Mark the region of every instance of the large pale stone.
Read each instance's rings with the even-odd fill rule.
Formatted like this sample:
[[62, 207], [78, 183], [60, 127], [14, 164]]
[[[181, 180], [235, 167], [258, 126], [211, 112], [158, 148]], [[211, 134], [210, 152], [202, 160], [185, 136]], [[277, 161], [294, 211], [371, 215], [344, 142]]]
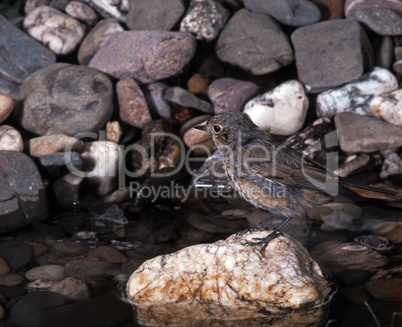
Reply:
[[276, 322], [278, 326], [317, 326], [323, 323], [323, 305], [332, 291], [316, 262], [312, 260], [307, 251], [299, 242], [286, 235], [282, 235], [272, 240], [262, 254], [260, 250], [262, 245], [248, 245], [256, 237], [266, 237], [270, 231], [259, 231], [252, 234], [248, 233], [237, 237], [233, 235], [227, 239], [210, 244], [201, 244], [189, 247], [172, 254], [159, 256], [143, 263], [131, 276], [127, 285], [127, 296], [134, 306], [140, 324], [164, 326], [213, 326], [223, 320], [236, 321], [236, 326], [259, 326]]
[[402, 89], [399, 89], [390, 93], [377, 96], [372, 99], [369, 105], [369, 107], [373, 115], [380, 117], [389, 122], [396, 125], [402, 126]]
[[295, 80], [291, 80], [281, 84], [274, 89], [263, 94], [251, 100], [245, 105], [244, 112], [247, 113], [257, 126], [264, 130], [268, 131], [273, 134], [290, 135], [300, 130], [305, 120], [309, 102], [301, 83]]

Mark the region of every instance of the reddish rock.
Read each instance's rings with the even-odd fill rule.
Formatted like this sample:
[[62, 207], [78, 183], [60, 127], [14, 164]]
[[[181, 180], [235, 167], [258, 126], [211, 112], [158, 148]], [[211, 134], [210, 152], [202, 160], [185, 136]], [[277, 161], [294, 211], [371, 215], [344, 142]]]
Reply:
[[120, 116], [123, 121], [135, 127], [142, 128], [148, 123], [152, 120], [144, 95], [137, 83], [133, 80], [128, 78], [120, 80], [117, 84], [116, 88], [120, 109]]
[[344, 4], [345, 0], [312, 0], [312, 2], [316, 4], [319, 8], [321, 12], [322, 16], [321, 19], [322, 21], [329, 20], [334, 20], [343, 18], [343, 14]]

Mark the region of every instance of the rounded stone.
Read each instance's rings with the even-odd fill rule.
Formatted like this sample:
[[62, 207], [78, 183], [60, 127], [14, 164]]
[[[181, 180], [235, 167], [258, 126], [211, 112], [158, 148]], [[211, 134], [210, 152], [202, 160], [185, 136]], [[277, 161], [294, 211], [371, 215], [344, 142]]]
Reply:
[[24, 81], [20, 91], [19, 106], [16, 114], [22, 126], [29, 131], [41, 135], [59, 133], [69, 135], [74, 135], [79, 133], [97, 131], [102, 128], [111, 117], [113, 110], [113, 92], [111, 80], [99, 71], [86, 67], [68, 64], [59, 63], [51, 65], [36, 72]]
[[127, 258], [125, 257], [124, 253], [115, 248], [111, 246], [99, 246], [97, 247], [89, 250], [87, 255], [88, 259], [93, 260], [100, 260], [123, 264], [127, 262]]
[[86, 36], [82, 42], [79, 48], [78, 55], [78, 62], [83, 65], [87, 65], [99, 49], [107, 44], [111, 39], [115, 33], [122, 32], [125, 30], [123, 28], [116, 19], [110, 18], [99, 21], [96, 25]]
[[58, 152], [69, 152], [71, 151], [82, 152], [84, 148], [84, 142], [80, 140], [73, 137], [62, 134], [53, 134], [51, 135], [47, 135], [30, 139], [29, 142], [29, 152], [30, 156], [38, 158], [44, 156]]
[[190, 33], [155, 31], [125, 31], [123, 32], [114, 34], [112, 40], [99, 50], [89, 63], [89, 67], [95, 68], [116, 78], [120, 79], [124, 77], [132, 78], [141, 83], [149, 83], [168, 78], [177, 74], [185, 67], [195, 54], [196, 46], [195, 38]]
[[45, 6], [40, 6], [35, 9], [26, 16], [24, 20], [24, 27], [30, 36], [47, 46], [50, 50], [56, 54], [64, 55], [73, 51], [81, 41], [85, 34], [85, 26], [80, 23], [75, 19], [51, 7]]
[[0, 92], [0, 123], [2, 123], [10, 114], [13, 111], [14, 107], [14, 100], [9, 96]]
[[369, 102], [369, 107], [371, 112], [374, 116], [379, 117], [390, 123], [395, 125], [402, 126], [402, 89], [398, 89], [398, 90], [388, 93], [376, 96]]
[[20, 133], [16, 129], [11, 126], [5, 125], [1, 126], [0, 127], [0, 150], [4, 150], [17, 151], [22, 152], [24, 146], [22, 138]]
[[88, 283], [81, 279], [76, 278], [72, 277], [68, 277], [63, 280], [53, 285], [50, 289], [50, 291], [60, 294], [64, 296], [73, 300], [78, 301], [86, 299], [91, 297], [91, 292], [89, 288]]
[[346, 18], [352, 18], [353, 20], [356, 11], [363, 8], [378, 7], [385, 8], [393, 10], [402, 14], [402, 8], [400, 0], [363, 0], [365, 1], [359, 0], [346, 0], [344, 6], [344, 10]]
[[307, 112], [309, 102], [301, 83], [295, 80], [292, 80], [281, 84], [272, 90], [247, 102], [244, 108], [244, 112], [248, 114], [255, 124], [264, 130], [268, 131], [273, 134], [286, 135], [291, 135], [298, 131], [303, 125]]
[[365, 289], [374, 297], [382, 301], [391, 302], [398, 302], [402, 301], [402, 295], [401, 291], [402, 287], [402, 278], [392, 278], [388, 279], [380, 279], [368, 281], [365, 285]]
[[84, 22], [85, 23], [89, 25], [91, 25], [95, 24], [98, 19], [98, 16], [96, 12], [89, 6], [81, 2], [77, 1], [70, 1], [65, 8], [65, 12], [70, 16]]
[[372, 30], [378, 34], [383, 35], [402, 35], [402, 15], [390, 9], [378, 7], [367, 7], [358, 9], [354, 14], [356, 20], [368, 26]]
[[55, 265], [45, 265], [37, 267], [36, 267], [29, 270], [25, 273], [25, 277], [30, 280], [44, 279], [49, 280], [53, 280], [59, 281], [57, 280], [62, 280], [64, 275], [64, 268], [63, 266]]
[[224, 111], [241, 111], [246, 102], [259, 91], [260, 87], [252, 82], [238, 80], [231, 78], [222, 78], [216, 80], [212, 82], [208, 89], [208, 95], [212, 102], [214, 106], [214, 110], [215, 114]]

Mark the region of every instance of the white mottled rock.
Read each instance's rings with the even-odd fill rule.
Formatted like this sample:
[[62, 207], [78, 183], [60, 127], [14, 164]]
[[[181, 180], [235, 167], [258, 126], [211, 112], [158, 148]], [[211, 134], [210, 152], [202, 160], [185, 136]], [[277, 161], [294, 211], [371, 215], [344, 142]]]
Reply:
[[46, 6], [40, 6], [33, 10], [24, 20], [24, 27], [29, 35], [49, 48], [54, 54], [64, 55], [73, 51], [81, 41], [85, 34], [85, 26], [81, 24], [78, 20], [66, 15], [54, 8]]
[[17, 151], [22, 152], [24, 146], [22, 138], [20, 133], [16, 129], [11, 126], [5, 125], [4, 125], [0, 127], [0, 150], [4, 150]]
[[180, 31], [194, 33], [197, 39], [211, 41], [217, 37], [229, 17], [229, 11], [218, 2], [213, 0], [192, 0], [188, 10], [180, 25]]
[[369, 106], [371, 99], [375, 96], [385, 93], [395, 91], [398, 87], [398, 83], [396, 77], [387, 69], [376, 67], [372, 72], [365, 74], [358, 80], [338, 88], [328, 90], [321, 93], [317, 96], [316, 103], [316, 107], [317, 115], [321, 117], [332, 117], [337, 114], [343, 112], [351, 112], [363, 115], [372, 115]]
[[103, 196], [115, 190], [117, 185], [117, 179], [119, 160], [123, 156], [120, 148], [116, 143], [108, 141], [97, 141], [86, 143], [84, 152], [82, 154], [84, 162], [85, 177], [89, 177], [89, 184], [93, 187], [96, 194], [100, 196]]
[[248, 114], [254, 123], [262, 129], [268, 131], [273, 134], [286, 135], [290, 135], [301, 129], [305, 119], [309, 103], [301, 83], [295, 80], [291, 80], [281, 84], [272, 90], [254, 98], [245, 104], [244, 112]]
[[48, 280], [59, 281], [63, 279], [64, 275], [64, 266], [56, 265], [42, 265], [44, 266], [39, 266], [31, 269], [29, 270], [25, 273], [25, 277], [29, 280], [34, 280], [43, 279]]
[[10, 114], [13, 110], [14, 106], [14, 100], [9, 96], [0, 92], [0, 123], [2, 123]]
[[86, 281], [76, 278], [72, 277], [68, 277], [54, 285], [49, 290], [53, 292], [58, 293], [71, 299], [77, 301], [86, 299], [91, 297], [91, 292], [88, 285]]
[[119, 143], [121, 137], [123, 133], [123, 131], [118, 121], [111, 121], [113, 122], [108, 122], [106, 126], [106, 141], [110, 141], [115, 143]]
[[397, 125], [402, 126], [402, 88], [395, 91], [387, 94], [380, 95], [375, 97], [370, 101], [369, 106], [371, 113], [375, 116], [380, 117], [390, 123]]
[[177, 326], [212, 326], [222, 320], [236, 321], [236, 326], [259, 326], [275, 322], [279, 326], [289, 326], [294, 318], [302, 325], [319, 326], [323, 318], [322, 306], [331, 293], [331, 288], [316, 262], [312, 260], [307, 251], [300, 243], [289, 236], [282, 235], [272, 240], [262, 254], [260, 250], [262, 245], [250, 245], [246, 242], [252, 242], [254, 237], [266, 237], [271, 231], [259, 231], [251, 234], [247, 233], [237, 237], [233, 235], [227, 239], [210, 244], [201, 244], [189, 247], [172, 254], [159, 256], [143, 263], [131, 276], [127, 285], [126, 293], [136, 310], [140, 325]]
[[51, 135], [47, 135], [30, 139], [29, 144], [29, 152], [30, 156], [38, 158], [56, 152], [63, 151], [72, 152], [70, 151], [81, 152], [84, 148], [84, 143], [80, 140], [73, 137], [62, 134], [53, 134]]
[[89, 0], [91, 6], [95, 8], [102, 16], [106, 18], [110, 17], [110, 16], [119, 20], [119, 21], [126, 22], [128, 7], [129, 7], [129, 3], [127, 1], [123, 0]]
[[380, 175], [380, 178], [385, 179], [389, 176], [391, 175], [398, 174], [402, 174], [402, 161], [401, 157], [397, 154], [392, 152], [392, 153], [387, 154], [382, 164]]

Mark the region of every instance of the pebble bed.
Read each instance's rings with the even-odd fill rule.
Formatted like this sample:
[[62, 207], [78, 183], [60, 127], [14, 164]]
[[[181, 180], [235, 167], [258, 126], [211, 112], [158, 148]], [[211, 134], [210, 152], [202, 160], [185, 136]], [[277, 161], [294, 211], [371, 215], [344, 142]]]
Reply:
[[[129, 277], [145, 260], [182, 249], [187, 246], [221, 240], [262, 220], [267, 214], [249, 205], [236, 194], [216, 162], [219, 156], [209, 135], [193, 128], [220, 111], [245, 111], [258, 126], [280, 140], [322, 163], [337, 167], [338, 174], [360, 183], [402, 192], [402, 5], [400, 0], [153, 0], [29, 0], [0, 3], [0, 326], [130, 326], [134, 325], [131, 305], [125, 301], [124, 289]], [[383, 326], [390, 325], [393, 312], [402, 312], [402, 203], [371, 200], [366, 202], [330, 203], [312, 209], [306, 216], [293, 219], [284, 230], [305, 245], [311, 255], [340, 287], [331, 306], [329, 319], [337, 320], [337, 326], [372, 325], [374, 321], [364, 303], [368, 302]]]

